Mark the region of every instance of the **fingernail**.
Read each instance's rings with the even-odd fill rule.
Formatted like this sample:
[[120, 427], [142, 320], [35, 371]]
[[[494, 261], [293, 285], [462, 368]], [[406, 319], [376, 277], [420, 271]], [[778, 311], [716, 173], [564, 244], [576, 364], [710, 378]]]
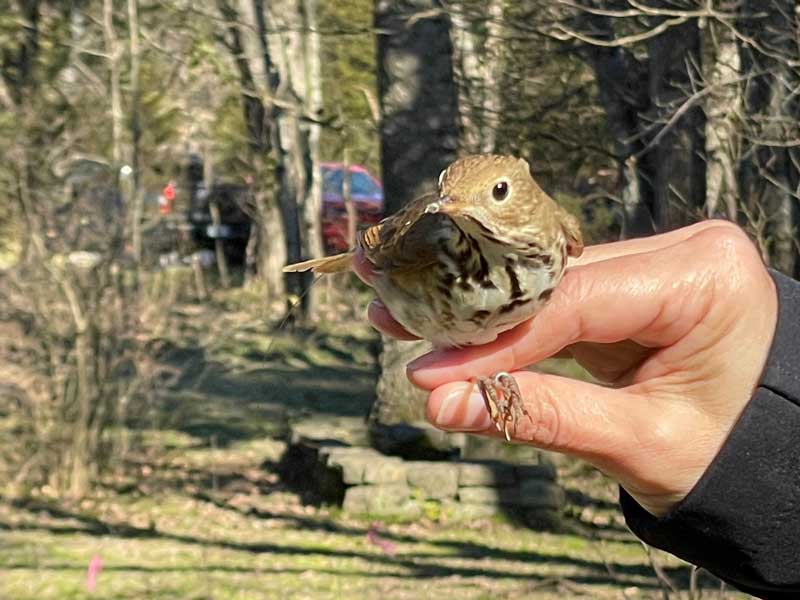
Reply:
[[435, 425], [443, 429], [463, 431], [483, 431], [491, 426], [491, 421], [485, 405], [484, 399], [476, 386], [472, 384], [465, 384], [455, 389], [442, 400], [435, 419]]
[[438, 362], [441, 358], [441, 353], [438, 351], [433, 351], [420, 357], [419, 357], [408, 363], [407, 367], [407, 371], [412, 372], [426, 368]]

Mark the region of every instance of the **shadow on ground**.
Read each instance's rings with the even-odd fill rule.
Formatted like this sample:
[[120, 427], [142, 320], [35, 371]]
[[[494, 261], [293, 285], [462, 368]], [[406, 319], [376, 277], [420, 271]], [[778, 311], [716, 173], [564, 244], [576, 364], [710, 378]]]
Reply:
[[[311, 415], [364, 416], [372, 403], [376, 379], [375, 334], [359, 323], [324, 332], [275, 333], [252, 323], [234, 323], [197, 313], [179, 327], [180, 334], [154, 343], [153, 351], [163, 366], [152, 411], [134, 424], [152, 439], [153, 451], [131, 456], [120, 472], [107, 479], [94, 495], [79, 502], [59, 502], [42, 497], [0, 501], [0, 574], [0, 596], [23, 598], [89, 597], [80, 584], [91, 555], [102, 553], [106, 581], [116, 582], [120, 591], [102, 597], [129, 598], [340, 597], [342, 593], [371, 599], [433, 597], [563, 597], [618, 598], [622, 590], [640, 590], [643, 598], [663, 597], [662, 586], [638, 543], [620, 523], [611, 485], [593, 473], [572, 469], [567, 488], [574, 529], [559, 534], [534, 532], [503, 519], [461, 524], [422, 522], [407, 525], [358, 521], [323, 506], [309, 506], [282, 483], [276, 471], [288, 422]], [[664, 559], [661, 568], [677, 589], [688, 589], [690, 569], [674, 559]], [[700, 577], [701, 588], [718, 589], [715, 579]]]

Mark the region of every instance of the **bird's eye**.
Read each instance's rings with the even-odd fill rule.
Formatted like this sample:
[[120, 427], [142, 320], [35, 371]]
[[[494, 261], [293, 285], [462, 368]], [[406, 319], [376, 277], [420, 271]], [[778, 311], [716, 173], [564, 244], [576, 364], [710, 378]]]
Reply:
[[493, 186], [492, 192], [492, 196], [494, 200], [500, 202], [506, 200], [509, 194], [509, 186], [508, 182], [504, 181], [500, 181]]

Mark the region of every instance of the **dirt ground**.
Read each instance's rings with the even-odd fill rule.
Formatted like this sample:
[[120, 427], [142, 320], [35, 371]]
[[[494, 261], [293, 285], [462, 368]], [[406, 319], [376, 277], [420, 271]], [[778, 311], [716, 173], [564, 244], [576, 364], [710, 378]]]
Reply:
[[557, 459], [560, 479], [567, 489], [568, 501], [563, 532], [536, 532], [500, 517], [456, 524], [425, 519], [411, 524], [369, 522], [344, 516], [336, 508], [305, 504], [299, 494], [282, 484], [275, 467], [285, 449], [286, 423], [312, 415], [360, 416], [368, 412], [376, 379], [377, 336], [359, 320], [309, 331], [269, 333], [262, 320], [239, 311], [188, 305], [175, 308], [174, 325], [154, 347], [164, 366], [154, 409], [135, 435], [137, 452], [89, 498], [71, 503], [49, 497], [46, 489], [25, 500], [0, 500], [0, 598], [36, 600], [78, 598], [137, 599], [398, 598], [560, 598], [742, 598], [710, 576], [662, 553], [650, 552], [627, 531], [616, 505], [617, 488], [598, 472], [576, 461]]

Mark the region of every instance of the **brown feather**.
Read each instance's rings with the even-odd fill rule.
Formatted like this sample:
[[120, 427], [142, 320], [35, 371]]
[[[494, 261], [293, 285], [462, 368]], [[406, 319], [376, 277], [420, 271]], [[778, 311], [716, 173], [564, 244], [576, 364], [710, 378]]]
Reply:
[[311, 270], [316, 273], [325, 274], [347, 271], [352, 267], [353, 252], [346, 253], [320, 258], [313, 259], [285, 266], [282, 271], [286, 273], [293, 272], [303, 272]]
[[389, 269], [395, 272], [416, 271], [436, 262], [438, 249], [432, 238], [437, 230], [436, 224], [444, 217], [440, 215], [425, 214], [429, 204], [439, 197], [433, 194], [427, 194], [413, 200], [396, 213], [360, 233], [358, 239], [358, 244], [368, 259], [379, 269]]

